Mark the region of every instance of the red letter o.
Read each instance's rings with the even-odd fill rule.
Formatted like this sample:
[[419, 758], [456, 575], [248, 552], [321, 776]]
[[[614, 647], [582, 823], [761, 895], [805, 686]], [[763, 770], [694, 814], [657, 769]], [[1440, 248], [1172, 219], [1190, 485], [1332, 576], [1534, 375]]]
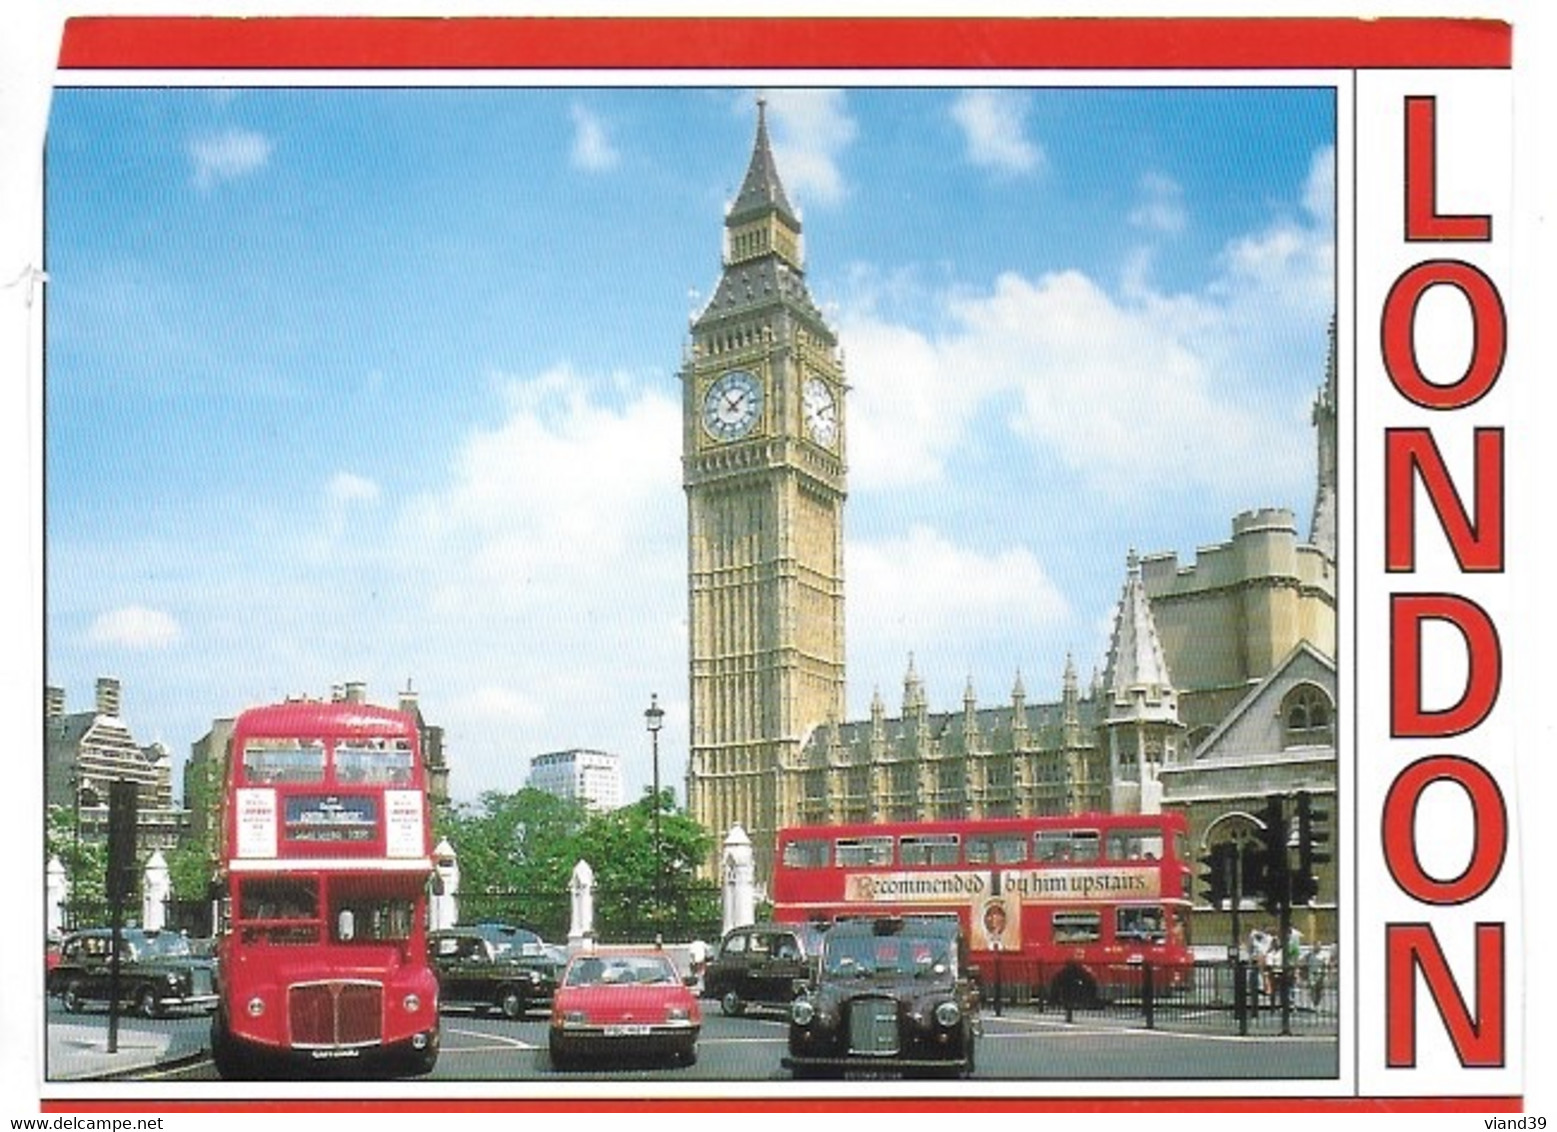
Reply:
[[[1385, 860], [1399, 888], [1422, 903], [1438, 905], [1463, 904], [1478, 897], [1487, 890], [1499, 874], [1506, 852], [1508, 831], [1506, 809], [1497, 783], [1483, 767], [1471, 760], [1449, 754], [1424, 758], [1403, 769], [1391, 786], [1384, 805], [1383, 836]], [[1416, 852], [1415, 817], [1420, 794], [1429, 784], [1447, 778], [1463, 788], [1472, 802], [1474, 843], [1470, 861], [1459, 876], [1444, 882], [1428, 875], [1422, 868]]]
[[[1490, 279], [1472, 264], [1451, 260], [1434, 260], [1417, 264], [1402, 274], [1391, 288], [1383, 311], [1382, 348], [1386, 368], [1397, 391], [1417, 405], [1433, 409], [1454, 409], [1470, 405], [1488, 393], [1501, 372], [1506, 350], [1506, 316], [1499, 291]], [[1457, 381], [1442, 386], [1428, 381], [1418, 366], [1413, 335], [1418, 304], [1428, 288], [1442, 284], [1452, 286], [1461, 292], [1470, 304], [1473, 322], [1473, 346], [1469, 367]]]

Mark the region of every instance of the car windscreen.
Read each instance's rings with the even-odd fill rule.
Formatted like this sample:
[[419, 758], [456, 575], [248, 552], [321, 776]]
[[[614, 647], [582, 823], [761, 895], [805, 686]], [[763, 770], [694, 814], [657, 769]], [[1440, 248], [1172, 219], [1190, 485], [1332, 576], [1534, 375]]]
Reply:
[[648, 956], [627, 956], [623, 957], [593, 957], [577, 960], [567, 972], [564, 984], [569, 987], [649, 985], [679, 982], [674, 968], [667, 958]]
[[954, 955], [949, 941], [943, 937], [900, 934], [891, 935], [833, 934], [826, 938], [823, 956], [823, 969], [827, 974], [840, 977], [861, 977], [888, 975], [896, 977], [945, 976], [954, 971]]

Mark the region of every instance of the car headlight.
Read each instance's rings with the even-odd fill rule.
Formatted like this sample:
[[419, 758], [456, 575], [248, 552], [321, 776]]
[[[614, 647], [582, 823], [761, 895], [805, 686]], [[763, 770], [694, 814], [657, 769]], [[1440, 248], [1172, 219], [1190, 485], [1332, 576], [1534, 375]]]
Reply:
[[791, 1018], [794, 1024], [801, 1026], [809, 1026], [815, 1018], [816, 1012], [814, 1005], [807, 999], [802, 998], [793, 1002], [791, 1009]]
[[690, 1020], [690, 1013], [687, 1008], [671, 1006], [666, 1009], [666, 1020], [669, 1022], [685, 1022]]
[[588, 1024], [588, 1018], [585, 1012], [581, 1011], [568, 1011], [563, 1016], [562, 1022], [566, 1026], [582, 1026]]
[[946, 1001], [941, 1003], [935, 1008], [934, 1015], [936, 1022], [941, 1026], [947, 1028], [955, 1026], [961, 1020], [961, 1012], [957, 1004], [951, 1001]]

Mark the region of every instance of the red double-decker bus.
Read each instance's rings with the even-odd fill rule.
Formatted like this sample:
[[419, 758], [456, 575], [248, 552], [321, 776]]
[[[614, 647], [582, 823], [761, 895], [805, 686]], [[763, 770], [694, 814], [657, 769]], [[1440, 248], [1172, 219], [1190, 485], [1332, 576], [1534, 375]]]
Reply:
[[1189, 945], [1190, 875], [1186, 821], [1179, 815], [1086, 814], [1073, 816], [797, 827], [778, 834], [772, 893], [775, 919], [785, 922], [823, 921], [868, 915], [956, 914], [984, 978], [1062, 1000], [1089, 997], [1108, 987], [1139, 986], [1149, 964], [1157, 989], [1183, 984], [1194, 964]]
[[212, 1028], [212, 1056], [223, 1077], [245, 1076], [286, 1059], [313, 1065], [348, 1060], [390, 1073], [425, 1073], [434, 1066], [439, 1048], [438, 987], [426, 957], [426, 904], [434, 875], [425, 777], [417, 729], [408, 715], [359, 703], [302, 701], [249, 709], [235, 720], [224, 791], [218, 878], [225, 912], [218, 946], [220, 997]]

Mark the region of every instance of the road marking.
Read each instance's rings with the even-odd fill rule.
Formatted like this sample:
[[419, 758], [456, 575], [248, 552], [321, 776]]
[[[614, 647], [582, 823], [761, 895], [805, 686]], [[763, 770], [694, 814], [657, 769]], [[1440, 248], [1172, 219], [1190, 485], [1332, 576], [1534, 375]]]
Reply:
[[209, 1056], [208, 1056], [189, 1064], [168, 1069], [156, 1070], [142, 1074], [135, 1079], [142, 1080], [152, 1080], [165, 1078], [176, 1077], [196, 1069], [201, 1069], [215, 1064]]
[[493, 1046], [480, 1046], [457, 1048], [442, 1047], [440, 1053], [458, 1053], [507, 1048], [514, 1048], [530, 1051], [542, 1049], [541, 1045], [486, 1031], [473, 1031], [449, 1027], [445, 1027], [446, 1032], [469, 1037], [494, 1040], [505, 1044]]

